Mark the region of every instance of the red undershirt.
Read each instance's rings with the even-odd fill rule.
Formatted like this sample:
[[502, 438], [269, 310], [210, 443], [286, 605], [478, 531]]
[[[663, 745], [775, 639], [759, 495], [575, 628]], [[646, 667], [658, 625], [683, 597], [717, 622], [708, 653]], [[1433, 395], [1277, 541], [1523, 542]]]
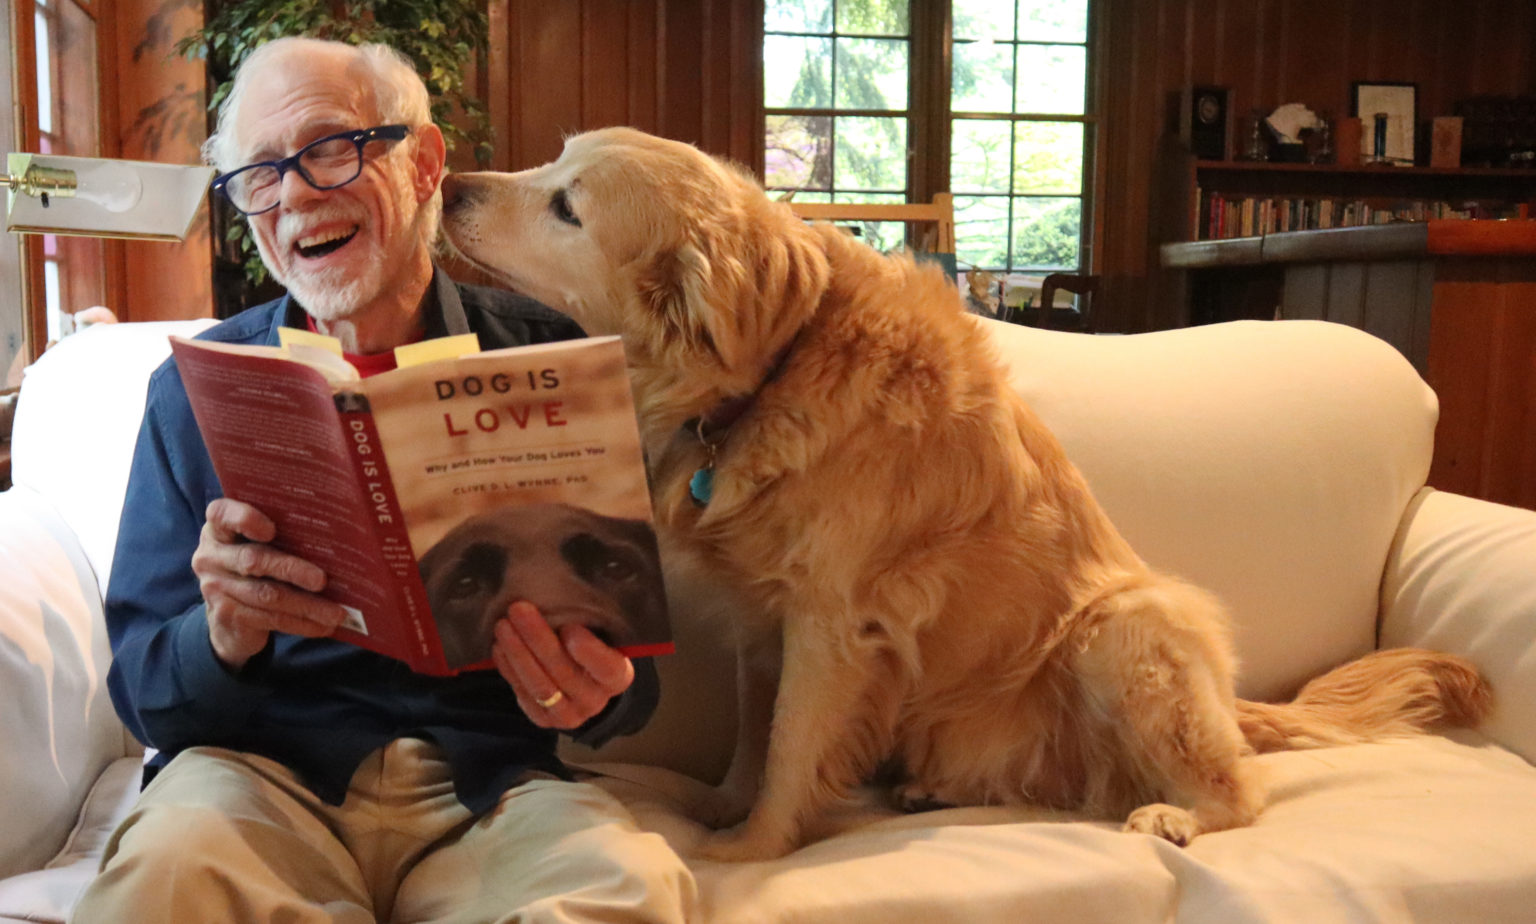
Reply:
[[[343, 353], [344, 358], [357, 370], [360, 376], [364, 378], [395, 369], [397, 365], [393, 349], [378, 353], [364, 354]], [[424, 328], [418, 327], [408, 339], [401, 345], [418, 342], [424, 338]], [[319, 333], [315, 320], [306, 314], [306, 325], [311, 332]]]

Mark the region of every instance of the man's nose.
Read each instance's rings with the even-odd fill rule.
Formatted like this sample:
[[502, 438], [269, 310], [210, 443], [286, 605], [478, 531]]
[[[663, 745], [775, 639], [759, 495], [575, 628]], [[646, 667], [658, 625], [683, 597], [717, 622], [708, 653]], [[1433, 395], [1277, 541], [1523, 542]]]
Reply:
[[279, 187], [280, 203], [285, 207], [290, 208], [308, 201], [322, 197], [326, 192], [317, 189], [307, 181], [295, 166], [284, 173]]

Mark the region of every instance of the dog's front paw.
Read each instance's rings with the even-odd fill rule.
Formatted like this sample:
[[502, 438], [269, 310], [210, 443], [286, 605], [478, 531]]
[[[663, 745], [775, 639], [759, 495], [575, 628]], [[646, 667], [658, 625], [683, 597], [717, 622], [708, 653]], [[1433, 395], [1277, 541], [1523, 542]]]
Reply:
[[909, 814], [932, 811], [954, 807], [954, 803], [943, 798], [937, 793], [915, 782], [896, 786], [892, 793], [897, 808], [903, 812]]
[[745, 824], [711, 833], [694, 854], [701, 859], [732, 863], [759, 861], [780, 858], [793, 850], [793, 844], [783, 838], [767, 838], [753, 832], [749, 825]]
[[1131, 813], [1122, 830], [1127, 832], [1151, 834], [1162, 838], [1180, 847], [1186, 846], [1199, 832], [1199, 824], [1190, 812], [1172, 805], [1156, 803], [1143, 806]]

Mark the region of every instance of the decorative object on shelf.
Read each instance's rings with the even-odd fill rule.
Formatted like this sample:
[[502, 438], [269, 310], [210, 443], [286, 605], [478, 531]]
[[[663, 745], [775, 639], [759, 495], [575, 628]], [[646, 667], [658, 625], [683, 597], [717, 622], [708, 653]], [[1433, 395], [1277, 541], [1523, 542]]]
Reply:
[[213, 175], [212, 167], [171, 165], [147, 162], [37, 154], [9, 154], [3, 183], [9, 190], [6, 212], [6, 230], [23, 233], [45, 233], [95, 237], [164, 240], [184, 240]]
[[1326, 164], [1333, 163], [1335, 158], [1333, 119], [1330, 113], [1316, 114], [1316, 123], [1313, 130], [1304, 136], [1304, 142], [1306, 161], [1313, 164]]
[[1302, 103], [1287, 103], [1274, 110], [1265, 120], [1265, 125], [1274, 136], [1276, 147], [1274, 161], [1297, 163], [1307, 161], [1305, 139], [1318, 128], [1318, 116]]
[[1339, 119], [1334, 132], [1334, 137], [1335, 162], [1341, 166], [1354, 166], [1360, 164], [1362, 153], [1362, 121], [1357, 117], [1351, 116]]
[[1262, 110], [1253, 109], [1239, 119], [1236, 158], [1241, 161], [1267, 161], [1269, 157], [1269, 147], [1264, 128], [1265, 116]]
[[1196, 86], [1184, 88], [1180, 110], [1179, 133], [1186, 148], [1199, 158], [1224, 161], [1228, 156], [1228, 119], [1230, 92], [1225, 87]]
[[1371, 82], [1357, 81], [1352, 84], [1351, 113], [1362, 121], [1361, 156], [1368, 162], [1407, 165], [1414, 163], [1414, 137], [1417, 114], [1417, 84], [1402, 82]]
[[1536, 167], [1536, 96], [1515, 97], [1483, 96], [1462, 101], [1456, 105], [1456, 113], [1464, 118], [1462, 141], [1462, 162], [1469, 166], [1502, 167]]
[[1437, 117], [1432, 120], [1430, 157], [1430, 166], [1438, 168], [1459, 168], [1461, 164], [1463, 117]]

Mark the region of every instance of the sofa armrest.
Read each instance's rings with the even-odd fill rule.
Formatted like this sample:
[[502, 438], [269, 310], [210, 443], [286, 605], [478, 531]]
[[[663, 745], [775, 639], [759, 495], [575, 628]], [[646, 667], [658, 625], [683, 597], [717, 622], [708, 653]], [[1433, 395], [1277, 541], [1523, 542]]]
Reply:
[[1495, 694], [1495, 708], [1484, 729], [1493, 739], [1536, 764], [1536, 512], [1424, 488], [1408, 506], [1388, 559], [1382, 590], [1380, 647], [1419, 646], [1458, 653], [1470, 658], [1488, 678]]
[[0, 877], [40, 868], [57, 852], [75, 824], [86, 796], [107, 764], [128, 754], [123, 727], [112, 707], [106, 685], [110, 652], [96, 579], [78, 540], [49, 501], [28, 488], [16, 487], [0, 494], [0, 688], [5, 700], [0, 712], [0, 812], [5, 828], [0, 840]]

